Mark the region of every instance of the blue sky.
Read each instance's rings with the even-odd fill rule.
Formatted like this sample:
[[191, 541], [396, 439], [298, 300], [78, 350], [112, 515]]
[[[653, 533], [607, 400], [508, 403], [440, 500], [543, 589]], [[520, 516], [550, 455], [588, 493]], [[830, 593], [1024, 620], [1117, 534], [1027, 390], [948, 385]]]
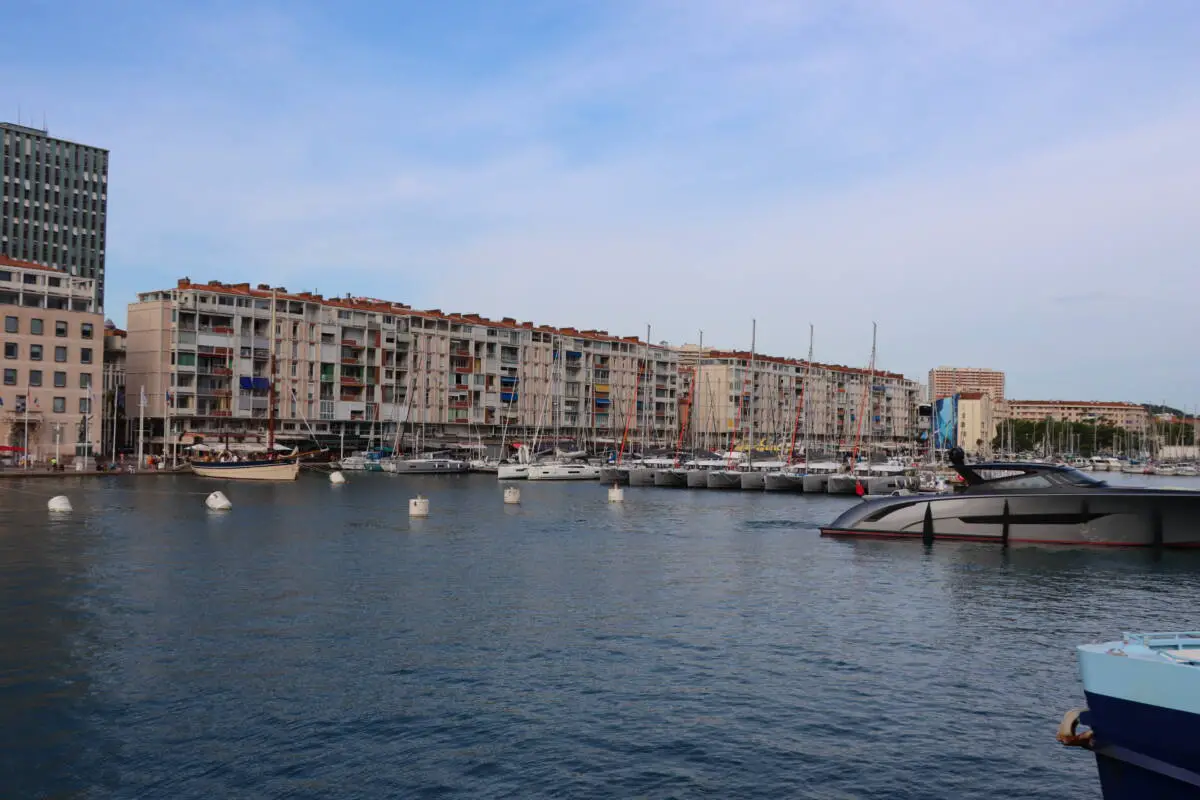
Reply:
[[654, 339], [745, 347], [757, 317], [760, 350], [801, 356], [813, 322], [819, 359], [861, 365], [869, 358], [871, 320], [880, 324], [879, 364], [917, 377], [938, 364], [1003, 368], [1016, 397], [1145, 400], [1200, 406], [1200, 324], [1195, 313], [1200, 255], [1200, 5], [1187, 0], [994, 3], [893, 0], [822, 2], [395, 3], [211, 2], [21, 3], [4, 14], [6, 56], [0, 66], [0, 118], [47, 119], [52, 134], [111, 148], [108, 314], [119, 321], [135, 292], [173, 285], [177, 278], [262, 281], [294, 289], [379, 296], [415, 305], [639, 334], [651, 323]]

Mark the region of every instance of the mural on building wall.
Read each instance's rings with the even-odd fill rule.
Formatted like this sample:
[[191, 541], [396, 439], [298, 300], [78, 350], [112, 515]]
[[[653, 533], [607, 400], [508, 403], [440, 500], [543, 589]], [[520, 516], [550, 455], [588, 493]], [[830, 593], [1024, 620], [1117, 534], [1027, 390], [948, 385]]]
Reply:
[[944, 449], [958, 446], [957, 435], [958, 409], [957, 396], [938, 398], [935, 403], [934, 414], [934, 434], [935, 448]]

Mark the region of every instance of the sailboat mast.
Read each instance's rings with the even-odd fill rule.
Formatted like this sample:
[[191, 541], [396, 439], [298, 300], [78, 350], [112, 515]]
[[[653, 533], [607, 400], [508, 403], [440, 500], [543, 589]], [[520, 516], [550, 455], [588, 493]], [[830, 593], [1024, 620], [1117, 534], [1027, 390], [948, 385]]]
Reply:
[[274, 457], [275, 400], [276, 401], [275, 385], [276, 363], [276, 292], [272, 289], [271, 298], [271, 309], [269, 333], [271, 346], [269, 363], [268, 392], [268, 417], [267, 446], [268, 458]]
[[754, 425], [755, 409], [754, 401], [756, 382], [754, 373], [756, 357], [756, 320], [752, 320], [752, 331], [751, 354], [749, 365], [750, 372], [749, 376], [750, 384], [749, 412], [747, 462], [748, 467], [753, 465], [753, 451], [755, 444], [755, 429]]
[[646, 333], [645, 357], [644, 368], [646, 370], [645, 387], [642, 392], [647, 396], [643, 401], [643, 415], [644, 423], [642, 449], [642, 456], [645, 457], [652, 438], [652, 413], [650, 400], [651, 390], [649, 383], [650, 373], [650, 347], [651, 327], [648, 322]]
[[[813, 325], [810, 323], [810, 341], [805, 372], [803, 380], [800, 400], [803, 413], [804, 431], [802, 446], [805, 456], [805, 466], [807, 471], [809, 460], [808, 456], [809, 440], [811, 429], [811, 419], [809, 413], [809, 386], [812, 367], [814, 331]], [[789, 451], [789, 463], [792, 455]], [[793, 435], [793, 452], [794, 450], [794, 433]]]

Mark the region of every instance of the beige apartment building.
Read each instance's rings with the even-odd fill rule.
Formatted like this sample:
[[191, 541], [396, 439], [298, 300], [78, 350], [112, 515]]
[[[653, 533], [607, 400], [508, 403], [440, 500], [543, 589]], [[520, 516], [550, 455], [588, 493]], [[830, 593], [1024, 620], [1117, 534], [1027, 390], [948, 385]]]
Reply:
[[981, 368], [940, 366], [929, 371], [930, 400], [935, 401], [940, 398], [964, 393], [982, 392], [988, 394], [994, 404], [1003, 403], [1005, 395], [1005, 372]]
[[0, 441], [9, 448], [27, 450], [31, 463], [44, 464], [54, 457], [66, 462], [99, 451], [101, 432], [94, 409], [103, 363], [103, 316], [97, 312], [95, 279], [77, 277], [61, 270], [0, 256], [0, 313], [4, 318], [3, 382], [0, 386]]
[[[712, 350], [698, 353], [695, 376], [690, 381], [693, 397], [690, 406], [690, 424], [700, 445], [718, 449], [743, 440], [753, 418], [755, 444], [771, 445], [785, 444], [795, 439], [797, 447], [806, 439], [822, 449], [848, 450], [860, 442], [894, 446], [913, 442], [917, 432], [917, 411], [923, 387], [897, 373], [826, 364], [745, 352]], [[680, 351], [693, 354], [692, 345]]]
[[1012, 419], [1041, 421], [1051, 419], [1069, 422], [1090, 422], [1097, 418], [1101, 424], [1133, 430], [1144, 430], [1149, 424], [1149, 415], [1145, 408], [1135, 403], [1118, 402], [1066, 401], [1052, 400], [1008, 400], [1005, 405], [1007, 417]]
[[958, 443], [966, 454], [981, 458], [989, 458], [992, 454], [992, 443], [996, 435], [998, 421], [995, 415], [996, 404], [988, 393], [980, 391], [958, 393], [957, 408], [958, 417], [957, 421]]
[[174, 289], [143, 293], [128, 309], [126, 357], [126, 413], [136, 420], [144, 391], [147, 452], [191, 444], [201, 437], [252, 450], [265, 441], [269, 402], [275, 402], [277, 439], [286, 444], [316, 439], [329, 446], [345, 437], [390, 445], [402, 434], [402, 448], [421, 438], [431, 443], [487, 439], [526, 440], [534, 436], [617, 441], [624, 435], [649, 440], [668, 440], [677, 425], [677, 355], [673, 350], [597, 331], [552, 328], [509, 319], [493, 321], [474, 314], [452, 314], [369, 298], [331, 298], [259, 284], [193, 283], [184, 278]]

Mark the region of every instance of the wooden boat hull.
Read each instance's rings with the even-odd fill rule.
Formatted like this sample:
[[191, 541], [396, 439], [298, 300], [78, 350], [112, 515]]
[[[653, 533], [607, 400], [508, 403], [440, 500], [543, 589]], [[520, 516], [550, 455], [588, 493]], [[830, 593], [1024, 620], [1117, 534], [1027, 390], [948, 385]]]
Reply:
[[235, 462], [221, 463], [207, 463], [193, 462], [191, 465], [193, 473], [200, 477], [234, 480], [287, 481], [294, 480], [298, 477], [300, 465], [298, 460], [282, 461]]

